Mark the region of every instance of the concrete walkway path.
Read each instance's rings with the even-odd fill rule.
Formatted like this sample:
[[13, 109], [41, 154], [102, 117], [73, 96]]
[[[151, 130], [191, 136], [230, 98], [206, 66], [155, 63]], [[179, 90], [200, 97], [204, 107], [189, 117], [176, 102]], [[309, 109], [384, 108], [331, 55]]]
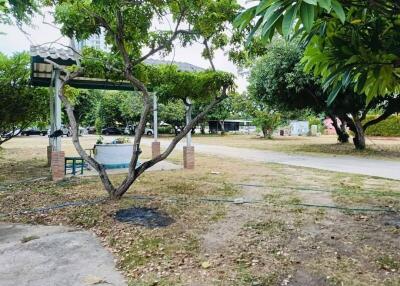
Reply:
[[[351, 156], [313, 155], [299, 155], [280, 152], [231, 147], [220, 145], [198, 144], [194, 144], [196, 153], [197, 152], [224, 157], [230, 157], [239, 159], [283, 164], [302, 167], [307, 167], [331, 171], [340, 172], [373, 176], [391, 179], [400, 180], [400, 161], [382, 160], [378, 159], [362, 158]], [[168, 147], [168, 141], [164, 140], [160, 142], [163, 148]], [[176, 148], [182, 149], [184, 143], [180, 142]], [[151, 139], [145, 139], [143, 142], [150, 145]]]
[[91, 233], [87, 231], [79, 231], [68, 227], [13, 224], [0, 223], [0, 286], [42, 286], [46, 285], [59, 286], [80, 286], [84, 285], [117, 286], [126, 286], [124, 279], [120, 273], [116, 271], [112, 254], [102, 247], [98, 239]]

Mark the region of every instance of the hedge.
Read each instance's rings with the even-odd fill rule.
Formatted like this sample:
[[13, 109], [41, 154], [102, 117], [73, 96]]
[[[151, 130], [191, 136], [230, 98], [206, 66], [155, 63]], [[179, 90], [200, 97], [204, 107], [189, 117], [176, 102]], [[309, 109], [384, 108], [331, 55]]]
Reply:
[[158, 127], [158, 133], [161, 134], [173, 134], [174, 132], [174, 130], [172, 126], [162, 126]]
[[[367, 128], [366, 133], [366, 135], [373, 136], [384, 136], [391, 137], [400, 136], [400, 116], [396, 115], [393, 115], [389, 117], [389, 118]], [[365, 122], [369, 121], [377, 117], [377, 116], [372, 115], [368, 115], [366, 120]]]

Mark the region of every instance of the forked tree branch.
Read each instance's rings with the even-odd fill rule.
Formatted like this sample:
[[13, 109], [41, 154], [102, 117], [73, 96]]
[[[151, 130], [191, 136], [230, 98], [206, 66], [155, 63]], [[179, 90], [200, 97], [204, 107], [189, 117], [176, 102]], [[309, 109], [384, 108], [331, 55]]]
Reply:
[[53, 61], [45, 58], [45, 62], [51, 63], [54, 67], [64, 72], [65, 76], [60, 78], [61, 82], [60, 88], [58, 94], [60, 99], [64, 105], [71, 127], [72, 131], [72, 140], [73, 144], [79, 155], [95, 169], [99, 174], [101, 180], [106, 189], [110, 196], [114, 195], [115, 188], [109, 178], [104, 167], [98, 162], [94, 158], [90, 157], [80, 144], [78, 130], [77, 122], [74, 113], [74, 109], [72, 105], [64, 93], [65, 87], [70, 81], [79, 76], [83, 73], [82, 69], [72, 72], [67, 70]]
[[132, 175], [127, 177], [123, 182], [120, 187], [117, 188], [116, 193], [116, 197], [121, 197], [127, 190], [132, 183], [142, 174], [148, 169], [163, 160], [167, 158], [174, 149], [181, 139], [182, 139], [196, 126], [199, 121], [203, 119], [206, 114], [214, 107], [222, 101], [227, 97], [227, 87], [224, 87], [222, 91], [222, 95], [214, 99], [210, 104], [205, 107], [203, 111], [194, 118], [190, 123], [186, 125], [182, 132], [175, 136], [165, 151], [159, 155], [154, 158], [143, 163], [135, 169], [135, 171]]

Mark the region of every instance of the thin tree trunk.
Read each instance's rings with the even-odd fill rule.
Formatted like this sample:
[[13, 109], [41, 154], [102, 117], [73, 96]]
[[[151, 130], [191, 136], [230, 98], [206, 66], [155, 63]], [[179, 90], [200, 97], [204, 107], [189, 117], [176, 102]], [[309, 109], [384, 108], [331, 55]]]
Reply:
[[354, 120], [355, 130], [355, 136], [353, 139], [354, 144], [357, 150], [364, 150], [366, 147], [364, 130], [362, 124], [361, 120], [356, 116], [354, 117], [353, 115]]
[[201, 134], [203, 134], [204, 136], [205, 132], [205, 123], [201, 123], [200, 126]]
[[224, 121], [220, 120], [217, 122], [219, 122], [221, 129], [221, 135], [224, 135], [225, 133]]
[[268, 134], [268, 129], [264, 127], [260, 128], [262, 129], [263, 137], [263, 138], [267, 138]]
[[341, 143], [348, 143], [349, 141], [349, 135], [347, 134], [345, 121], [341, 121], [340, 126], [339, 125], [337, 119], [339, 119], [335, 116], [330, 115], [329, 117], [331, 118], [333, 127], [335, 128], [336, 133], [338, 137], [338, 141]]
[[77, 124], [74, 114], [72, 105], [69, 101], [64, 95], [64, 87], [67, 82], [63, 81], [60, 88], [59, 96], [64, 105], [71, 126], [72, 134], [72, 140], [73, 144], [79, 155], [95, 169], [99, 174], [99, 176], [104, 186], [110, 197], [110, 198], [114, 198], [115, 192], [115, 188], [109, 178], [104, 167], [86, 153], [86, 152], [80, 144], [78, 131]]

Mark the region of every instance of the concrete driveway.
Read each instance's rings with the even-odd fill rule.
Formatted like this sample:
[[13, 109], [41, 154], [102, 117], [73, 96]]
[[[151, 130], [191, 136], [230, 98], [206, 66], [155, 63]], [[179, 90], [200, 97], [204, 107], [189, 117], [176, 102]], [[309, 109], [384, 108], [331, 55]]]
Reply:
[[0, 223], [0, 286], [7, 286], [76, 286], [86, 285], [119, 286], [125, 286], [126, 284], [121, 274], [116, 271], [112, 255], [102, 247], [98, 239], [91, 233], [87, 231], [79, 231], [68, 227], [13, 224]]
[[[302, 167], [307, 167], [331, 171], [380, 177], [390, 179], [400, 180], [400, 162], [396, 161], [364, 158], [352, 156], [318, 155], [304, 155], [288, 154], [281, 152], [258, 150], [252, 149], [231, 147], [220, 145], [198, 144], [193, 144], [196, 152], [223, 157], [228, 157], [245, 160], [250, 160], [258, 162], [275, 163], [283, 164]], [[168, 141], [162, 139], [161, 144], [163, 148], [168, 147]], [[178, 150], [183, 148], [184, 143], [182, 142], [177, 145]], [[147, 138], [142, 141], [146, 144], [150, 144], [151, 140]]]

